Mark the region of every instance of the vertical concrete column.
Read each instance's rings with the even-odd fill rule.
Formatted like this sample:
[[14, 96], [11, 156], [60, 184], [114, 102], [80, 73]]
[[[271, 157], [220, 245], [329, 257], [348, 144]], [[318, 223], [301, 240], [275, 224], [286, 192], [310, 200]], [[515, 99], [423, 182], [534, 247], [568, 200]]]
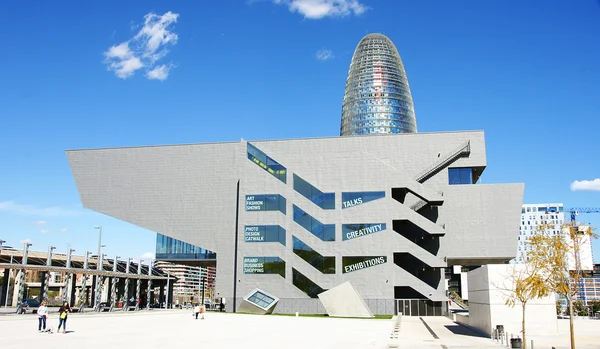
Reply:
[[[129, 304], [129, 278], [125, 278], [124, 281], [124, 294], [125, 302], [123, 307], [123, 311], [127, 311]], [[130, 268], [131, 258], [129, 258], [126, 265], [126, 274], [130, 274]]]
[[[152, 281], [153, 280], [149, 279], [147, 281], [147, 286], [146, 305], [146, 309], [148, 310], [150, 309], [151, 297], [152, 285]], [[152, 276], [152, 261], [150, 261], [148, 268], [148, 275], [151, 276]]]
[[50, 276], [50, 272], [46, 271], [40, 271], [39, 275], [40, 283], [40, 295], [39, 299], [40, 301], [45, 300], [47, 300], [48, 289], [48, 285]]
[[140, 303], [141, 283], [141, 278], [138, 277], [142, 275], [142, 267], [141, 269], [142, 264], [142, 260], [141, 259], [138, 263], [138, 275], [136, 291], [136, 302], [135, 309], [136, 311], [140, 310], [139, 307]]
[[[17, 302], [21, 302], [24, 300], [25, 280], [26, 271], [25, 269], [21, 269], [21, 271], [19, 275], [19, 288], [17, 298]], [[22, 260], [22, 265], [25, 266], [28, 264], [28, 251], [29, 247], [33, 244], [29, 243], [24, 243], [24, 248]]]
[[86, 286], [87, 278], [87, 274], [85, 274], [85, 272], [88, 268], [88, 259], [90, 252], [88, 251], [87, 250], [84, 258], [83, 273], [81, 282], [81, 286], [79, 300], [80, 300], [79, 311], [82, 312], [85, 307], [87, 303], [87, 290]]
[[[65, 274], [64, 287], [63, 289], [62, 300], [63, 303], [68, 301], [70, 297], [68, 296], [70, 295], [71, 279], [73, 276], [71, 272], [67, 271]], [[72, 267], [71, 266], [71, 260], [72, 252], [74, 251], [73, 249], [69, 249], [67, 256], [66, 267], [67, 269]]]
[[[96, 279], [96, 292], [94, 302], [94, 310], [96, 311], [100, 311], [99, 304], [101, 303], [102, 289], [104, 285], [104, 279], [102, 275], [98, 275]], [[103, 271], [103, 255], [99, 255], [101, 256], [98, 256], [98, 265], [97, 267], [98, 271]]]
[[[118, 299], [117, 298], [117, 286], [119, 281], [119, 277], [113, 277], [111, 281], [111, 305], [110, 310], [111, 312], [116, 308]], [[118, 260], [119, 256], [115, 256], [115, 258], [113, 261], [113, 271], [115, 274], [118, 270]]]

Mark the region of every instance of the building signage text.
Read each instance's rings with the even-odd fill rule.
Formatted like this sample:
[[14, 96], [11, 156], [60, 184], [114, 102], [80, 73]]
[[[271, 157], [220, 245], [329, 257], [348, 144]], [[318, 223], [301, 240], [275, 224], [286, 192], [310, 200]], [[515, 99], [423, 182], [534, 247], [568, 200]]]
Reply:
[[344, 266], [344, 273], [347, 273], [379, 265], [383, 264], [387, 262], [387, 257], [385, 256], [381, 256], [379, 257], [373, 257], [369, 259], [355, 263], [347, 265]]
[[244, 234], [244, 238], [246, 242], [264, 242], [265, 240], [266, 231], [265, 226], [245, 226]]
[[264, 262], [262, 258], [254, 257], [244, 257], [243, 265], [244, 273], [247, 274], [260, 274], [264, 273]]
[[386, 223], [378, 223], [376, 224], [351, 224], [343, 225], [343, 237], [342, 235], [343, 240], [348, 240], [375, 233], [386, 229]]

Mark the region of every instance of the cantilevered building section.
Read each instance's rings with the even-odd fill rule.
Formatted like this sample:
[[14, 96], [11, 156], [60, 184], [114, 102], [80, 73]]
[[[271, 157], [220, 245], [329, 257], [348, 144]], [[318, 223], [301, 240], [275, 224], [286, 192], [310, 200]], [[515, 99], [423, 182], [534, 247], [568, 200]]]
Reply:
[[417, 128], [413, 101], [406, 73], [399, 53], [392, 41], [384, 35], [374, 33], [366, 36], [360, 41], [355, 51], [351, 62], [347, 80], [342, 109], [341, 136], [372, 134], [384, 134], [417, 133]]
[[227, 310], [237, 310], [244, 296], [258, 288], [278, 298], [275, 313], [324, 313], [325, 309], [318, 299], [318, 294], [349, 281], [375, 314], [443, 315], [446, 302], [444, 269], [452, 265], [471, 266], [507, 262], [515, 257], [523, 191], [523, 184], [478, 184], [478, 180], [487, 165], [483, 131], [386, 135], [375, 137], [342, 137], [222, 143], [68, 151], [68, 157], [83, 205], [88, 208], [209, 251], [216, 257], [216, 292], [227, 299]]

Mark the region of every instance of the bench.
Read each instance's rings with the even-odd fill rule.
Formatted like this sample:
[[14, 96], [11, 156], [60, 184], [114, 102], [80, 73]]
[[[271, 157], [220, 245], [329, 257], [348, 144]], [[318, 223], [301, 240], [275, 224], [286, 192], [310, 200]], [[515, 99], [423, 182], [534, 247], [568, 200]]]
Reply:
[[399, 348], [400, 346], [400, 335], [401, 323], [402, 313], [398, 313], [398, 315], [394, 316], [392, 319], [393, 325], [392, 330], [390, 335], [390, 339], [387, 346], [388, 349], [393, 348]]

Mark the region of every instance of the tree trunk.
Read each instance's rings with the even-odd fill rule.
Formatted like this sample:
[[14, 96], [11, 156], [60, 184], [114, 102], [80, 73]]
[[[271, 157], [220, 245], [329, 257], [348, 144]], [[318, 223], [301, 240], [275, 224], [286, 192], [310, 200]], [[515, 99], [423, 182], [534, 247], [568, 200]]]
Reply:
[[522, 303], [522, 347], [523, 349], [527, 349], [526, 332], [526, 323], [525, 319], [526, 313], [526, 303]]
[[567, 296], [567, 300], [569, 305], [569, 318], [570, 322], [569, 325], [570, 333], [570, 337], [571, 349], [576, 349], [574, 331], [574, 322], [573, 315], [574, 317], [573, 303], [572, 298], [568, 297]]

